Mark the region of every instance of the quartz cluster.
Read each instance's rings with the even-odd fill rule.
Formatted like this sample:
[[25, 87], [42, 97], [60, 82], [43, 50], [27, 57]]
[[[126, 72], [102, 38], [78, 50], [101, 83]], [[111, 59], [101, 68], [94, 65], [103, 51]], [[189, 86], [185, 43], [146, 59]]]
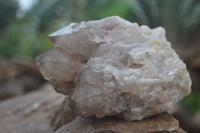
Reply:
[[73, 23], [48, 36], [55, 47], [37, 57], [36, 62], [45, 79], [49, 80], [52, 84], [57, 92], [59, 92], [69, 96], [69, 105], [74, 112], [83, 117], [95, 115], [99, 118], [112, 115], [118, 116], [128, 121], [133, 120], [139, 120], [163, 112], [170, 112], [177, 103], [184, 97], [190, 93], [191, 82], [189, 74], [184, 63], [183, 62], [171, 47], [171, 44], [166, 40], [165, 31], [162, 27], [151, 29], [146, 26], [140, 26], [136, 23], [132, 23], [116, 16], [112, 16], [101, 20], [77, 23]]

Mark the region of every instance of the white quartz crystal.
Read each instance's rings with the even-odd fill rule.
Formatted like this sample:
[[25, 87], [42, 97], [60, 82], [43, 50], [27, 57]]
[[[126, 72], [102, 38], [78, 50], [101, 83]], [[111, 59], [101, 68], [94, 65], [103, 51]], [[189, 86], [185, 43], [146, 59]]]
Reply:
[[36, 61], [44, 77], [52, 83], [57, 91], [70, 96], [70, 107], [78, 114], [85, 117], [95, 114], [99, 118], [109, 115], [116, 115], [128, 120], [138, 120], [163, 112], [168, 112], [184, 97], [190, 93], [191, 82], [189, 74], [184, 63], [183, 62], [171, 47], [171, 44], [166, 40], [165, 31], [162, 27], [151, 29], [146, 26], [138, 26], [138, 24], [129, 22], [119, 17], [113, 16], [101, 20], [78, 23], [73, 23], [66, 27], [48, 36], [49, 37], [55, 48], [39, 56]]

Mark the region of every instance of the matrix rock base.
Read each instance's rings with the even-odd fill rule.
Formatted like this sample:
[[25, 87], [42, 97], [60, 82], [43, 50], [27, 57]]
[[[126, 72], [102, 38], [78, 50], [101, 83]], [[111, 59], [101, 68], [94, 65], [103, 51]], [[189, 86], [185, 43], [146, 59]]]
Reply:
[[175, 119], [170, 115], [166, 113], [163, 113], [143, 120], [128, 122], [124, 120], [120, 119], [116, 117], [107, 117], [100, 119], [99, 119], [94, 116], [86, 118], [76, 117], [77, 118], [73, 121], [67, 124], [61, 128], [56, 131], [56, 133], [187, 133], [181, 129], [180, 129], [178, 121]]

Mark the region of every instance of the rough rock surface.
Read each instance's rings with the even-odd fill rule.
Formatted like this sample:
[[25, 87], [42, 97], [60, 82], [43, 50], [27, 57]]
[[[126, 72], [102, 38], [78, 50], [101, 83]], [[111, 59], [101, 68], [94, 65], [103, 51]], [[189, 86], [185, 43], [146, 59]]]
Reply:
[[186, 133], [186, 132], [179, 128], [179, 126], [178, 121], [171, 116], [167, 114], [159, 114], [161, 115], [154, 116], [143, 120], [137, 121], [128, 122], [124, 120], [114, 117], [107, 117], [100, 119], [99, 119], [95, 117], [84, 118], [78, 117], [73, 121], [57, 130], [55, 133]]
[[74, 111], [73, 113], [73, 110], [69, 107], [68, 100], [69, 98], [67, 97], [63, 102], [60, 108], [55, 114], [51, 122], [51, 127], [55, 130], [72, 121], [76, 118], [77, 114], [76, 115]]
[[139, 26], [135, 23], [131, 23], [119, 17], [110, 17], [97, 21], [93, 21], [78, 23], [79, 24], [73, 23], [65, 27], [50, 35], [49, 37], [55, 48], [41, 55], [35, 60], [45, 78], [51, 82], [57, 91], [70, 96], [70, 106], [75, 112], [84, 117], [90, 116], [94, 114], [99, 118], [109, 115], [117, 115], [127, 120], [139, 120], [165, 111], [169, 112], [182, 98], [190, 93], [191, 82], [189, 74], [184, 63], [179, 58], [179, 57], [171, 47], [171, 44], [166, 40], [165, 31], [162, 27], [151, 29], [146, 26]]
[[62, 94], [55, 93], [52, 86], [48, 84], [44, 86], [39, 90], [34, 92], [33, 92], [17, 97], [6, 100], [2, 102], [0, 102], [0, 133], [53, 133], [53, 129], [50, 124], [53, 117], [55, 113], [55, 111], [59, 109], [62, 101], [64, 100], [65, 96], [61, 95]]
[[[68, 104], [63, 105], [66, 101], [66, 99], [63, 103], [60, 110], [56, 113], [55, 113], [60, 107], [61, 102], [63, 101], [65, 96], [55, 93], [50, 85], [45, 85], [41, 90], [34, 92], [18, 97], [10, 99], [0, 103], [0, 133], [53, 133], [56, 125], [58, 129], [55, 133], [117, 133], [134, 133], [145, 133], [149, 132], [153, 133], [155, 131], [161, 133], [186, 133], [178, 127], [178, 121], [169, 115], [165, 114], [158, 115], [144, 120], [129, 122], [123, 120], [115, 117], [109, 117], [98, 119], [95, 117], [91, 117], [83, 119], [79, 117], [74, 118], [75, 116], [73, 112], [69, 108]], [[51, 120], [54, 124], [52, 125]]]

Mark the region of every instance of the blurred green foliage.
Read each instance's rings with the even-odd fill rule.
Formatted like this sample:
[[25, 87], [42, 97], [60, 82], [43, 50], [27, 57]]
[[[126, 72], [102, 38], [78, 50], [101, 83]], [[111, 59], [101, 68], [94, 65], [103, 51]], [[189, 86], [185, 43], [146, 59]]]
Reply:
[[186, 44], [190, 41], [190, 37], [195, 33], [195, 29], [200, 25], [200, 1], [198, 0], [124, 0], [128, 2], [130, 6], [133, 11], [134, 16], [138, 19], [135, 20], [141, 24], [145, 24], [148, 25], [153, 28], [153, 27], [162, 26], [166, 28], [167, 34], [168, 39], [175, 44], [181, 44], [185, 45]]
[[39, 0], [33, 5], [31, 9], [21, 14], [18, 4], [15, 0], [0, 0], [0, 44], [0, 57], [11, 57], [19, 54], [20, 55], [34, 57], [40, 53], [52, 47], [52, 45], [46, 36], [51, 33], [64, 26], [72, 22], [76, 22], [99, 19], [103, 18], [108, 16], [117, 15], [130, 21], [139, 23], [140, 25], [145, 24], [153, 28], [158, 26], [162, 26], [166, 28], [168, 38], [172, 43], [178, 45], [180, 44], [185, 45], [189, 43], [187, 42], [193, 43], [191, 37], [198, 32], [196, 31], [200, 25], [200, 0], [128, 0]]
[[200, 105], [199, 107], [200, 101], [200, 93], [198, 92], [192, 92], [190, 95], [185, 98], [183, 98], [185, 99], [181, 101], [183, 102], [181, 102], [184, 107], [185, 105], [185, 108], [192, 114], [196, 114], [194, 113], [200, 112]]
[[16, 17], [16, 13], [18, 8], [18, 3], [16, 1], [10, 0], [5, 0], [7, 1], [0, 0], [0, 32], [1, 34], [2, 30], [4, 30], [5, 27], [9, 24], [12, 19]]

